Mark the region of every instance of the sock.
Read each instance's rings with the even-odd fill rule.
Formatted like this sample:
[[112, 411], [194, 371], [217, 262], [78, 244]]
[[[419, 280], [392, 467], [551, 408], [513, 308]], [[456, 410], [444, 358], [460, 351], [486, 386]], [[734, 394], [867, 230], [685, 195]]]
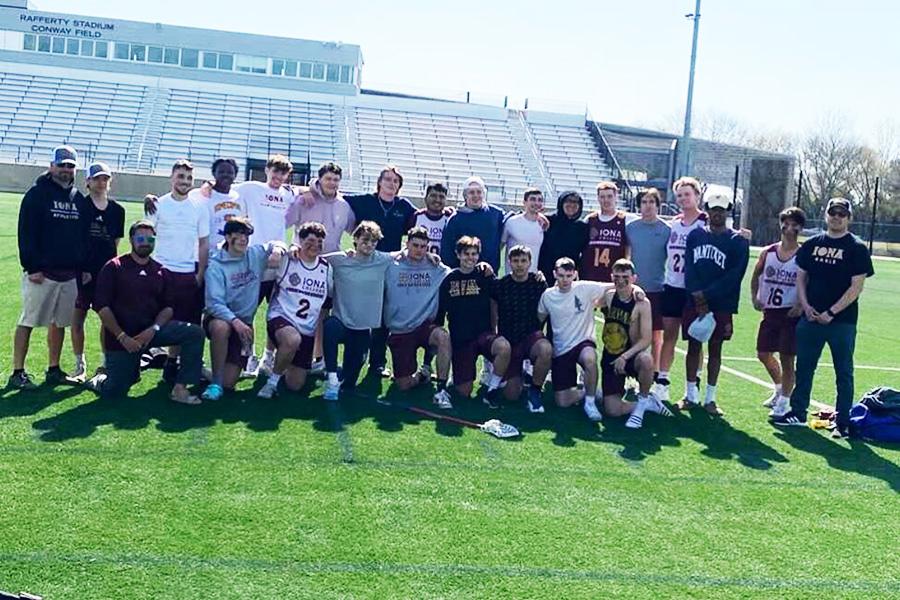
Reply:
[[784, 394], [780, 395], [780, 401], [784, 403], [789, 406], [790, 406], [790, 396], [788, 395], [782, 395]]
[[716, 401], [716, 385], [706, 384], [706, 394], [705, 403], [711, 403]]
[[335, 386], [339, 384], [338, 375], [337, 377], [337, 372], [328, 372], [327, 375], [327, 380], [329, 385]]
[[543, 385], [538, 385], [537, 383], [533, 382], [532, 382], [530, 386], [531, 388], [535, 390], [539, 393], [542, 393], [543, 387]]
[[75, 354], [75, 357], [76, 365], [84, 365], [85, 363], [84, 355], [83, 353], [81, 354]]
[[270, 360], [275, 357], [274, 356], [275, 352], [274, 351], [267, 348], [266, 348], [264, 352], [264, 360]]
[[663, 385], [669, 385], [669, 371], [658, 371], [657, 382]]
[[106, 356], [105, 352], [101, 354], [101, 366], [104, 368], [106, 368]]
[[442, 379], [438, 378], [437, 380], [436, 378], [437, 391], [439, 392], [447, 388], [447, 379]]
[[776, 384], [774, 387], [774, 391], [777, 396], [781, 396], [782, 394], [783, 388], [782, 384]]
[[58, 365], [48, 366], [47, 372], [56, 372], [61, 370], [59, 365], [57, 364]]
[[502, 381], [502, 377], [492, 372], [489, 382], [488, 386], [488, 390], [491, 391], [498, 389]]
[[269, 375], [268, 382], [274, 386], [277, 386], [282, 376], [283, 375], [279, 374], [273, 372]]
[[12, 373], [14, 375], [18, 375], [24, 372], [24, 369], [14, 369]]
[[643, 415], [649, 402], [649, 396], [638, 395], [637, 401], [634, 406], [632, 413], [641, 416]]
[[659, 371], [654, 371], [653, 380], [656, 383], [658, 383], [660, 374]]
[[698, 402], [699, 391], [698, 388], [698, 381], [688, 381], [686, 385], [686, 396], [689, 401], [694, 403]]

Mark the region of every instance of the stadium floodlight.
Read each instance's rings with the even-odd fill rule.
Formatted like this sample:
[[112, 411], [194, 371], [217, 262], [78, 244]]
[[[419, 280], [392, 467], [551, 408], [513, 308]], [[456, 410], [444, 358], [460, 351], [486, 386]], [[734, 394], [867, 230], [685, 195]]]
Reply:
[[679, 154], [681, 167], [677, 171], [680, 176], [690, 175], [691, 167], [691, 123], [694, 81], [698, 40], [701, 0], [696, 0], [695, 12], [684, 16], [693, 19], [693, 30], [692, 45], [689, 74], [688, 90], [682, 139], [682, 148]]

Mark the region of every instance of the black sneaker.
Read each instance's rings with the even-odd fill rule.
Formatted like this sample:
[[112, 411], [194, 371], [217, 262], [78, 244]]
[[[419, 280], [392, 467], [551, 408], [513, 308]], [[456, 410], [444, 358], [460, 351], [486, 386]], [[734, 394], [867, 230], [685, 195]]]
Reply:
[[483, 401], [485, 405], [492, 409], [499, 409], [501, 406], [500, 400], [500, 396], [501, 390], [498, 388], [493, 390], [488, 391], [484, 396]]
[[17, 373], [13, 373], [8, 379], [7, 386], [10, 388], [22, 390], [33, 390], [38, 388], [38, 386], [33, 380], [32, 376], [23, 370]]
[[801, 416], [793, 411], [790, 411], [779, 417], [774, 417], [771, 419], [771, 423], [780, 427], [787, 427], [792, 426], [803, 427], [807, 427], [807, 421], [805, 416]]
[[65, 384], [73, 383], [68, 374], [63, 371], [57, 366], [47, 370], [45, 374], [45, 383], [51, 385], [57, 385], [67, 383]]
[[179, 369], [177, 360], [168, 359], [162, 369], [162, 380], [168, 384], [174, 384], [178, 373], [178, 369]]

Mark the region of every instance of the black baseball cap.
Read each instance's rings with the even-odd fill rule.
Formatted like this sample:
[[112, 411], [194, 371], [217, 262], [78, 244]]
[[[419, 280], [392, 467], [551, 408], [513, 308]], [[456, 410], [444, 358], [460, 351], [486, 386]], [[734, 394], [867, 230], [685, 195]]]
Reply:
[[106, 163], [97, 161], [90, 164], [87, 169], [86, 177], [91, 178], [104, 175], [111, 177], [112, 173], [110, 167]]
[[830, 199], [827, 204], [826, 209], [826, 214], [832, 207], [841, 208], [852, 214], [852, 204], [848, 199], [840, 197], [836, 197]]

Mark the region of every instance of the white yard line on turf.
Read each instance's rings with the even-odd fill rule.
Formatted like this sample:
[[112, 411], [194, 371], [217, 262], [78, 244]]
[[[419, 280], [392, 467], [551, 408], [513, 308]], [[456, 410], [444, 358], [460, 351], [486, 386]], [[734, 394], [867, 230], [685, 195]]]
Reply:
[[[872, 370], [877, 370], [895, 372], [900, 372], [900, 368], [896, 367], [886, 367], [866, 365], [861, 365], [855, 364], [853, 369]], [[723, 357], [724, 362], [725, 361], [758, 362], [758, 359], [754, 357]], [[821, 362], [817, 366], [824, 367], [833, 368], [833, 363]]]
[[[723, 364], [721, 370], [732, 375], [763, 387], [769, 390], [773, 390], [773, 383], [763, 380], [751, 375], [727, 366]], [[834, 407], [812, 400], [811, 399], [810, 404], [820, 409], [825, 409], [830, 410]], [[683, 355], [687, 354], [686, 350], [676, 346], [675, 350], [679, 353]], [[600, 318], [595, 316], [595, 321], [601, 323], [604, 321]], [[728, 359], [723, 357], [723, 361]]]

